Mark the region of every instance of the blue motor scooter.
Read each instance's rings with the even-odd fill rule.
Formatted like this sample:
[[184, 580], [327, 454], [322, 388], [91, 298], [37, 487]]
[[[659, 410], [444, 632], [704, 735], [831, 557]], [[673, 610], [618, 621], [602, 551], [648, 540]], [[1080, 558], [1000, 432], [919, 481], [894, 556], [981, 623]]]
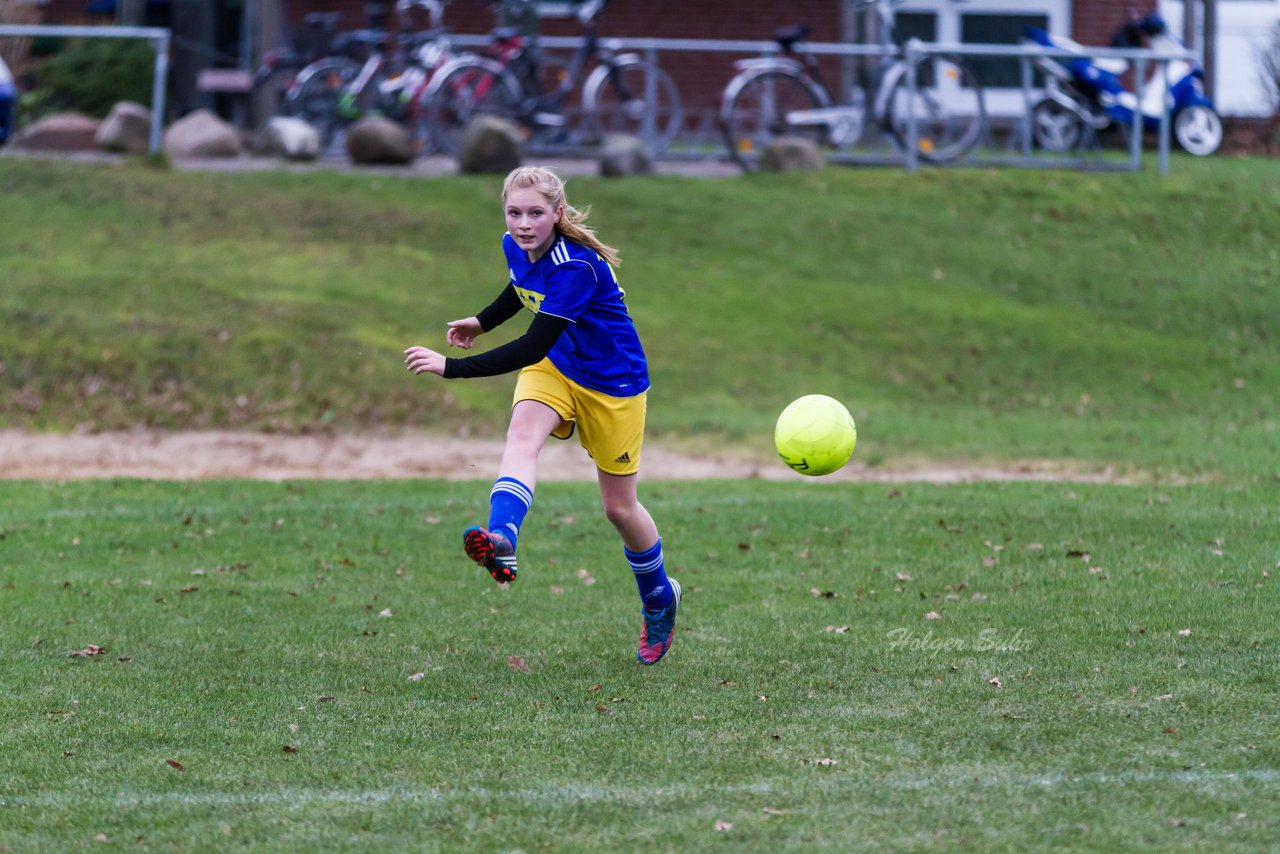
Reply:
[[12, 132], [17, 92], [14, 78], [1, 56], [0, 59], [0, 143], [4, 142]]
[[[1129, 65], [1125, 60], [1090, 57], [1087, 48], [1065, 37], [1051, 35], [1041, 28], [1026, 27], [1025, 43], [1071, 51], [1081, 56], [1068, 58], [1036, 57], [1035, 64], [1045, 75], [1044, 97], [1031, 108], [1032, 131], [1035, 142], [1048, 151], [1066, 151], [1076, 148], [1086, 138], [1085, 129], [1102, 130], [1113, 123], [1132, 128], [1135, 110], [1140, 111], [1145, 130], [1157, 130], [1165, 108], [1171, 111], [1173, 134], [1179, 145], [1193, 155], [1206, 156], [1216, 151], [1223, 140], [1223, 120], [1204, 91], [1202, 68], [1191, 60], [1179, 59], [1168, 62], [1167, 75], [1158, 73], [1143, 86], [1141, 101], [1121, 80]], [[1149, 35], [1152, 49], [1180, 53], [1184, 49], [1159, 16], [1150, 15], [1141, 22], [1142, 30]]]

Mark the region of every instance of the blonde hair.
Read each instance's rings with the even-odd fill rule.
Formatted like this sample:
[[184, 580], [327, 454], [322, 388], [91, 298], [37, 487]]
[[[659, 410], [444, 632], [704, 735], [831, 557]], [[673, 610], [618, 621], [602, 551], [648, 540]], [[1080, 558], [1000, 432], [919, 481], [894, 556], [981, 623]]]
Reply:
[[504, 203], [510, 191], [516, 189], [534, 189], [554, 208], [563, 207], [563, 214], [556, 226], [556, 231], [563, 236], [593, 250], [611, 266], [619, 267], [618, 250], [603, 243], [586, 223], [590, 208], [579, 210], [567, 203], [564, 181], [549, 168], [529, 166], [517, 168], [507, 175], [503, 185], [502, 196]]

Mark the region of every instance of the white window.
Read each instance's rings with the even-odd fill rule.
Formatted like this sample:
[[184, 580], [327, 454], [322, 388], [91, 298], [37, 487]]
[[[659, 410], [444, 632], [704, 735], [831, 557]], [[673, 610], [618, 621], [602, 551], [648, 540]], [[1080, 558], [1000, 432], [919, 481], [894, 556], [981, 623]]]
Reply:
[[[1069, 35], [1071, 28], [1071, 0], [909, 0], [908, 4], [898, 8], [898, 34], [944, 43], [1001, 44], [1021, 44], [1024, 27], [1030, 25], [1044, 28], [1055, 34]], [[965, 58], [983, 84], [987, 110], [991, 116], [1019, 116], [1025, 109], [1021, 89], [1021, 71], [1018, 58]]]

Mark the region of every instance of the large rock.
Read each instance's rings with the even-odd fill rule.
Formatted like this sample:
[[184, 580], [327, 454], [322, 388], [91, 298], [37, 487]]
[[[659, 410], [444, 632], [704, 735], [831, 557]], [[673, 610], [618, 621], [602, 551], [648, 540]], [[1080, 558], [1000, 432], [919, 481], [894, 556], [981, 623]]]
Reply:
[[173, 123], [164, 133], [163, 146], [167, 154], [174, 159], [202, 157], [237, 157], [241, 152], [241, 141], [237, 130], [208, 109], [193, 112]]
[[819, 170], [825, 166], [825, 158], [819, 147], [811, 140], [801, 137], [780, 137], [775, 139], [762, 150], [759, 163], [761, 170], [782, 172]]
[[600, 174], [607, 177], [653, 174], [654, 170], [653, 158], [643, 140], [635, 136], [623, 134], [617, 134], [606, 137], [601, 147], [599, 158]]
[[410, 132], [401, 125], [385, 117], [365, 117], [356, 122], [345, 131], [345, 144], [349, 158], [353, 163], [372, 165], [397, 165], [410, 163], [414, 156], [414, 144]]
[[459, 171], [470, 174], [493, 173], [504, 174], [522, 165], [524, 151], [524, 142], [520, 128], [509, 120], [494, 116], [479, 116], [468, 123], [460, 142], [458, 157]]
[[275, 116], [269, 120], [264, 129], [264, 136], [269, 150], [293, 161], [311, 161], [317, 159], [320, 153], [321, 142], [319, 131], [300, 118], [283, 116]]
[[99, 127], [99, 121], [88, 116], [76, 113], [50, 114], [19, 131], [11, 139], [9, 145], [16, 150], [74, 152], [96, 151], [95, 136]]
[[100, 125], [95, 136], [95, 145], [103, 150], [131, 154], [144, 154], [149, 152], [152, 117], [151, 111], [144, 106], [134, 102], [122, 101], [115, 104], [110, 112]]

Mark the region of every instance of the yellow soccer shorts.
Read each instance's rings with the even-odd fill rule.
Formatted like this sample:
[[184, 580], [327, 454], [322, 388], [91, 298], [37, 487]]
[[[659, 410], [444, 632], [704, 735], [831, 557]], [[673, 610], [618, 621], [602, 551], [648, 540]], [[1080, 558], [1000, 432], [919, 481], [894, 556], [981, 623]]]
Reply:
[[564, 423], [551, 434], [561, 440], [568, 440], [577, 428], [580, 443], [602, 471], [612, 475], [630, 475], [638, 472], [644, 432], [647, 402], [647, 393], [629, 397], [615, 397], [588, 389], [566, 377], [546, 358], [519, 371], [512, 405], [526, 399], [537, 401], [548, 406], [560, 415]]

